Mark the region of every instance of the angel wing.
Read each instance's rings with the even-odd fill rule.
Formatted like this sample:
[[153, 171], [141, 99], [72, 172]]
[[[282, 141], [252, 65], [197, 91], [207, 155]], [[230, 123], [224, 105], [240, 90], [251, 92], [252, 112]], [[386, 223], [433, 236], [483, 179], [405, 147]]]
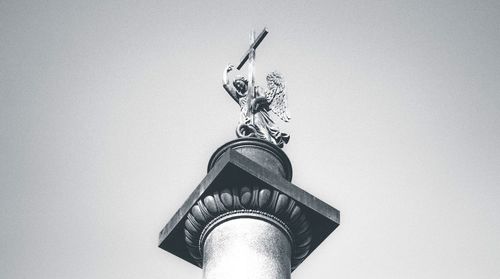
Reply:
[[282, 121], [288, 122], [291, 118], [290, 114], [288, 110], [287, 97], [285, 85], [282, 75], [278, 72], [275, 71], [268, 74], [266, 78], [267, 83], [266, 98], [270, 108], [272, 112], [278, 116]]

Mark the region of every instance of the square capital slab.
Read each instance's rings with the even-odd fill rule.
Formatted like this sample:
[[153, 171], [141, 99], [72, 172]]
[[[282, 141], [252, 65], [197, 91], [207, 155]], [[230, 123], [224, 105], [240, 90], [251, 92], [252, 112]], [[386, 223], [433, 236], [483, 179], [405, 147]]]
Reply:
[[278, 191], [293, 199], [304, 210], [310, 225], [312, 236], [311, 246], [307, 257], [321, 244], [323, 240], [339, 226], [340, 222], [340, 212], [336, 209], [291, 183], [283, 177], [269, 170], [261, 165], [238, 152], [232, 149], [227, 149], [213, 165], [207, 175], [200, 183], [161, 231], [159, 237], [159, 247], [195, 265], [199, 266], [199, 264], [189, 253], [186, 245], [184, 231], [184, 226], [187, 216], [194, 205], [201, 199], [213, 192], [232, 185], [245, 185], [256, 183], [270, 189]]

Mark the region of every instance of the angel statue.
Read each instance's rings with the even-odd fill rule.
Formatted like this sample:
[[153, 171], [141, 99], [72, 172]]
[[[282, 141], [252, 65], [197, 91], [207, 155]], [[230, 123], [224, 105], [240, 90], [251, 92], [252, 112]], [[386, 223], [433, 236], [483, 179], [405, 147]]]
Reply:
[[[244, 77], [237, 74], [231, 84], [227, 75], [235, 68], [230, 63], [225, 69], [223, 75], [223, 87], [232, 98], [239, 104], [241, 112], [238, 126], [236, 130], [237, 137], [254, 137], [272, 142], [281, 148], [288, 142], [290, 137], [287, 133], [281, 132], [269, 115], [270, 110], [283, 121], [287, 122], [291, 119], [287, 106], [287, 98], [284, 81], [282, 75], [277, 72], [269, 73], [266, 78], [267, 86], [265, 90], [259, 86], [254, 86], [256, 87], [249, 91], [249, 81]], [[248, 95], [251, 91], [255, 93]]]

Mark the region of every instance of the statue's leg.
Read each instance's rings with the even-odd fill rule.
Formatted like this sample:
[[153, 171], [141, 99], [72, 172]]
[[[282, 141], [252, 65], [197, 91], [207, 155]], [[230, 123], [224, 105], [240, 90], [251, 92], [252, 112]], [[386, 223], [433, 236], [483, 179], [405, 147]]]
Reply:
[[258, 138], [269, 141], [275, 143], [274, 139], [271, 135], [268, 130], [268, 123], [266, 120], [265, 115], [261, 112], [254, 114], [254, 124], [256, 129], [257, 137]]

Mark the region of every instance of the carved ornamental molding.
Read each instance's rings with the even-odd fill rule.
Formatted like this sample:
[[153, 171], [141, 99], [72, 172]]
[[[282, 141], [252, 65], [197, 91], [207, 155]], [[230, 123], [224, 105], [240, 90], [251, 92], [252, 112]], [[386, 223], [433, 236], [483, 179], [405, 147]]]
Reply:
[[213, 228], [225, 220], [236, 218], [235, 215], [253, 215], [245, 217], [255, 217], [271, 223], [278, 227], [290, 239], [292, 248], [292, 257], [291, 262], [292, 270], [305, 259], [309, 252], [312, 239], [309, 223], [304, 212], [298, 204], [292, 199], [286, 195], [278, 191], [256, 186], [245, 186], [241, 187], [226, 188], [206, 196], [198, 201], [191, 209], [186, 219], [184, 228], [185, 240], [189, 253], [196, 261], [201, 268], [203, 253], [202, 247], [207, 236]]

